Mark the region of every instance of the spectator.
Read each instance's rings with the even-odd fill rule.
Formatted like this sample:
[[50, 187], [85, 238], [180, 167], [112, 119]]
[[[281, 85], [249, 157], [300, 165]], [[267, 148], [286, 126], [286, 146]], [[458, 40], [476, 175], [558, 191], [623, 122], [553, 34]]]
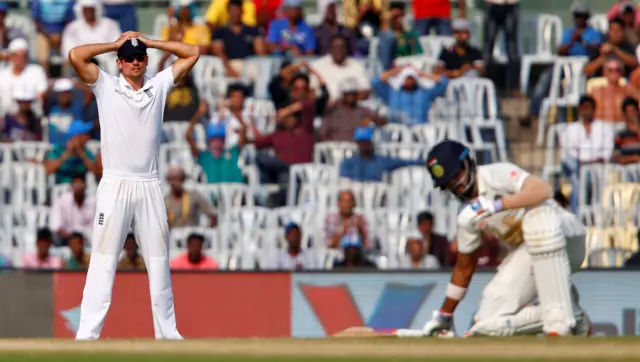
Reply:
[[[363, 65], [347, 57], [347, 40], [341, 35], [335, 35], [330, 41], [331, 47], [330, 54], [322, 57], [312, 63], [312, 68], [316, 74], [321, 74], [329, 93], [331, 104], [339, 99], [341, 94], [339, 87], [341, 82], [348, 78], [355, 83], [358, 91], [358, 99], [361, 100], [368, 98], [370, 93], [371, 87], [368, 80], [366, 71]], [[314, 77], [313, 79], [312, 88], [316, 88], [316, 84], [321, 82]]]
[[[229, 3], [234, 0], [212, 0], [212, 1], [205, 15], [206, 22], [213, 32], [218, 27], [226, 26], [229, 23], [231, 15], [229, 11]], [[242, 15], [241, 19], [243, 24], [247, 26], [254, 27], [258, 25], [257, 21], [256, 4], [250, 0], [241, 0], [241, 10]]]
[[363, 35], [368, 38], [378, 34], [381, 26], [381, 14], [389, 10], [389, 2], [380, 0], [344, 0], [342, 4], [343, 4], [344, 25], [348, 28], [357, 30]]
[[208, 202], [198, 193], [185, 190], [184, 183], [186, 180], [186, 175], [181, 167], [173, 166], [167, 172], [166, 177], [167, 181], [170, 185], [170, 191], [165, 197], [165, 202], [167, 210], [169, 228], [195, 226], [199, 225], [199, 218], [201, 213], [207, 216], [210, 221], [210, 226], [214, 227], [217, 223], [216, 215], [212, 205]]
[[384, 125], [387, 121], [383, 118], [378, 116], [368, 109], [360, 106], [357, 103], [359, 95], [357, 85], [352, 79], [344, 79], [341, 83], [340, 90], [342, 94], [342, 98], [331, 108], [328, 111], [323, 119], [321, 126], [318, 132], [321, 141], [339, 141], [348, 142], [352, 141], [356, 128], [363, 126], [367, 126], [371, 123], [378, 125]]
[[[632, 1], [628, 0], [619, 0], [608, 10], [607, 17], [608, 21], [612, 20], [619, 17], [624, 11], [623, 7], [631, 5], [636, 5]], [[635, 11], [634, 17], [634, 21], [635, 25], [640, 24], [640, 12]]]
[[[242, 0], [230, 0], [228, 3], [229, 21], [228, 25], [216, 28], [213, 37], [213, 54], [222, 60], [225, 67], [226, 77], [239, 78], [243, 75], [243, 71], [248, 65], [245, 61], [246, 58], [256, 55], [262, 55], [266, 54], [266, 48], [263, 31], [259, 27], [246, 25], [242, 23]], [[248, 68], [249, 78], [255, 79], [257, 75], [255, 69]]]
[[621, 4], [618, 16], [623, 22], [625, 31], [625, 38], [627, 42], [635, 46], [639, 45], [638, 44], [637, 26], [640, 25], [635, 22], [637, 12], [636, 5], [633, 1], [628, 1]]
[[494, 64], [493, 54], [495, 42], [499, 31], [503, 30], [506, 43], [506, 50], [508, 59], [506, 73], [506, 90], [515, 93], [519, 83], [519, 70], [520, 56], [518, 48], [519, 0], [506, 1], [500, 0], [485, 0], [484, 21], [484, 37], [483, 58], [491, 64]]
[[282, 7], [283, 0], [265, 0], [255, 2], [256, 10], [257, 15], [258, 13], [258, 22], [257, 26], [265, 30], [267, 34], [273, 20], [277, 18], [280, 14]]
[[67, 140], [66, 144], [55, 144], [47, 156], [44, 165], [47, 175], [55, 174], [55, 181], [57, 184], [70, 183], [73, 176], [79, 174], [85, 174], [92, 171], [99, 180], [102, 172], [101, 167], [96, 160], [96, 158], [86, 145], [90, 138], [90, 133], [93, 127], [92, 123], [86, 123], [80, 120], [74, 120], [69, 127], [67, 131]]
[[356, 55], [357, 47], [357, 40], [353, 31], [339, 23], [337, 17], [337, 5], [335, 0], [329, 0], [324, 13], [323, 21], [319, 26], [315, 28], [316, 48], [316, 55], [326, 55], [332, 53], [333, 47], [332, 45], [334, 37], [339, 36], [343, 38], [345, 42], [345, 48], [346, 56], [352, 56]]
[[640, 162], [640, 114], [638, 105], [638, 101], [633, 98], [628, 97], [623, 102], [622, 108], [625, 121], [625, 129], [618, 133], [615, 138], [615, 144], [613, 158], [617, 163], [624, 164], [635, 163]]
[[[28, 42], [23, 38], [18, 38], [11, 41], [8, 50], [8, 57], [10, 65], [0, 71], [0, 79], [3, 79], [0, 83], [0, 94], [7, 95], [13, 95], [15, 89], [19, 88], [27, 92], [36, 94], [39, 100], [43, 100], [44, 94], [48, 86], [46, 73], [41, 66], [28, 63]], [[4, 96], [0, 102], [0, 110], [4, 113], [16, 111], [16, 105], [11, 98]]]
[[[7, 26], [5, 22], [7, 14], [8, 8], [8, 4], [5, 2], [0, 2], [0, 49], [6, 49], [9, 45], [12, 40], [19, 38], [26, 38], [26, 36], [22, 30], [16, 27]], [[0, 53], [0, 59], [3, 57]]]
[[6, 115], [0, 124], [1, 136], [1, 140], [6, 142], [21, 141], [42, 141], [42, 127], [40, 118], [35, 113], [32, 108], [32, 104], [35, 100], [35, 95], [27, 89], [14, 88], [13, 91], [13, 100], [17, 103], [18, 109], [16, 113]]
[[119, 26], [122, 32], [133, 31], [138, 31], [138, 26], [136, 8], [132, 0], [101, 0], [104, 6], [105, 15], [119, 23]]
[[204, 151], [199, 150], [192, 136], [194, 123], [191, 123], [187, 131], [187, 139], [191, 149], [192, 154], [205, 175], [208, 183], [244, 183], [244, 176], [238, 164], [242, 145], [238, 144], [225, 149], [226, 127], [224, 123], [208, 124], [206, 132], [208, 149]]
[[187, 238], [187, 252], [184, 253], [178, 256], [171, 261], [170, 266], [172, 270], [214, 270], [218, 269], [218, 265], [210, 256], [206, 256], [203, 252], [203, 247], [205, 240], [203, 236], [199, 234], [190, 234]]
[[96, 210], [96, 201], [95, 196], [86, 192], [86, 185], [85, 174], [76, 174], [71, 177], [70, 190], [53, 199], [50, 218], [50, 227], [59, 241], [56, 241], [56, 245], [61, 246], [67, 243], [69, 237], [75, 232], [87, 231], [92, 229], [94, 219]]
[[363, 268], [369, 268], [373, 269], [377, 268], [375, 264], [368, 260], [364, 254], [362, 246], [357, 244], [344, 244], [343, 247], [343, 260], [334, 263], [334, 269], [340, 269]]
[[62, 267], [62, 262], [58, 257], [50, 254], [50, 248], [52, 245], [52, 234], [50, 230], [46, 228], [37, 230], [36, 243], [37, 250], [33, 252], [26, 252], [23, 256], [22, 267], [28, 269], [58, 269]]
[[332, 248], [337, 248], [351, 246], [368, 247], [370, 245], [367, 220], [360, 214], [355, 213], [356, 203], [355, 197], [352, 191], [348, 190], [343, 190], [338, 195], [338, 213], [328, 213], [325, 218], [324, 233], [326, 241], [327, 247]]
[[300, 226], [294, 222], [290, 222], [285, 227], [285, 239], [287, 243], [287, 249], [279, 249], [270, 255], [268, 262], [267, 269], [286, 270], [308, 270], [317, 269], [318, 267], [315, 254], [311, 251], [307, 249], [302, 249], [302, 234]]
[[437, 258], [433, 255], [426, 252], [424, 244], [419, 238], [408, 238], [406, 246], [407, 255], [401, 255], [400, 266], [403, 269], [412, 269], [435, 270], [440, 269], [440, 264]]
[[[226, 148], [231, 148], [239, 145], [241, 128], [246, 126], [250, 121], [250, 117], [260, 130], [267, 128], [266, 120], [262, 117], [255, 117], [253, 109], [245, 106], [245, 102], [247, 97], [247, 88], [243, 84], [237, 83], [232, 83], [227, 88], [227, 98], [218, 102], [218, 109], [216, 113], [212, 114], [210, 123], [215, 124], [221, 124], [225, 126], [226, 132]], [[198, 114], [208, 114], [208, 108], [199, 110]], [[253, 138], [253, 134], [249, 134], [249, 138]], [[207, 103], [204, 107], [208, 107]]]
[[324, 76], [321, 76], [318, 71], [311, 67], [304, 61], [298, 69], [305, 68], [317, 83], [317, 88], [319, 91], [319, 95], [315, 92], [311, 92], [309, 75], [300, 73], [293, 75], [290, 82], [290, 91], [288, 97], [288, 102], [278, 109], [277, 115], [278, 121], [292, 113], [298, 113], [304, 121], [313, 121], [314, 118], [323, 114], [329, 99], [329, 93], [324, 81]]
[[[390, 70], [383, 72], [380, 76], [373, 79], [372, 83], [372, 87], [377, 96], [389, 107], [390, 121], [410, 125], [428, 123], [428, 113], [431, 105], [437, 97], [444, 96], [449, 80], [446, 76], [429, 75], [410, 66], [405, 67], [396, 67]], [[420, 84], [420, 77], [427, 78], [437, 83], [432, 88], [424, 86]]]
[[395, 2], [391, 4], [390, 11], [383, 13], [383, 22], [379, 36], [378, 57], [383, 68], [387, 70], [392, 68], [394, 59], [398, 57], [422, 54], [423, 51], [419, 41], [418, 34], [413, 30], [405, 30], [404, 25], [405, 7], [404, 3]]
[[301, 0], [284, 0], [283, 5], [284, 17], [274, 20], [270, 26], [267, 37], [267, 41], [271, 53], [275, 55], [286, 55], [290, 57], [298, 57], [304, 55], [313, 55], [316, 48], [316, 43], [314, 31], [304, 20], [302, 16], [302, 4]]
[[[74, 7], [74, 11], [76, 19], [70, 22], [64, 29], [62, 33], [61, 48], [64, 61], [68, 63], [68, 54], [71, 49], [78, 46], [93, 43], [109, 43], [118, 39], [122, 32], [117, 22], [104, 16], [104, 9], [102, 3], [98, 0], [79, 0]], [[115, 66], [116, 57], [113, 51], [96, 56], [96, 59], [103, 68], [109, 65]]]
[[380, 156], [376, 155], [372, 141], [373, 135], [373, 128], [367, 127], [358, 127], [354, 133], [354, 140], [358, 145], [358, 154], [343, 160], [340, 166], [340, 177], [346, 178], [361, 182], [382, 182], [384, 176], [387, 172], [391, 172], [402, 167], [417, 165], [423, 165], [425, 161], [419, 160], [403, 160], [385, 156]]
[[44, 114], [49, 117], [48, 133], [49, 135], [49, 142], [53, 144], [62, 144], [65, 140], [68, 128], [72, 120], [79, 119], [88, 122], [97, 120], [97, 114], [90, 109], [95, 106], [95, 98], [89, 88], [85, 85], [67, 78], [60, 78], [55, 81], [52, 86], [47, 91], [44, 101]]
[[603, 70], [603, 74], [606, 80], [605, 85], [593, 88], [589, 93], [594, 99], [598, 105], [595, 116], [595, 118], [606, 122], [623, 122], [624, 118], [622, 110], [623, 101], [626, 97], [631, 96], [640, 100], [640, 91], [634, 86], [628, 83], [624, 86], [619, 84], [624, 74], [624, 69], [620, 61], [615, 58], [611, 58], [604, 63]]
[[146, 271], [145, 263], [143, 257], [139, 253], [139, 249], [135, 237], [133, 233], [129, 233], [126, 237], [124, 245], [124, 250], [122, 255], [117, 265], [117, 271]]
[[[199, 46], [201, 54], [206, 54], [210, 52], [211, 40], [211, 31], [206, 25], [196, 23], [195, 18], [198, 12], [198, 7], [195, 0], [180, 0], [174, 8], [170, 24], [162, 29], [161, 39], [165, 41], [171, 40]], [[171, 58], [172, 54], [165, 51], [161, 58], [158, 66], [160, 70], [164, 69], [167, 61]]]
[[[491, 235], [484, 232], [481, 234], [482, 245], [479, 250], [477, 266], [480, 268], [495, 268], [501, 263], [502, 259], [501, 255], [502, 251], [500, 241]], [[457, 259], [457, 236], [450, 245], [450, 266], [455, 266]]]
[[277, 111], [291, 103], [290, 92], [290, 86], [295, 75], [303, 68], [307, 66], [307, 62], [303, 61], [293, 65], [290, 60], [284, 60], [279, 73], [273, 76], [273, 77], [269, 83], [268, 88], [270, 97]]
[[431, 254], [436, 258], [440, 265], [444, 266], [449, 265], [449, 250], [450, 244], [446, 237], [433, 232], [433, 226], [434, 222], [432, 213], [426, 211], [418, 213], [417, 220], [417, 227], [421, 237], [419, 240], [423, 241], [425, 253]]
[[448, 78], [467, 77], [478, 77], [484, 75], [484, 62], [481, 51], [475, 48], [469, 44], [470, 30], [468, 21], [464, 19], [456, 19], [453, 23], [453, 34], [456, 41], [453, 46], [444, 49], [440, 54], [439, 61], [439, 65], [444, 67], [444, 73]]
[[[561, 56], [587, 56], [600, 47], [602, 40], [602, 34], [588, 24], [591, 13], [590, 9], [580, 1], [577, 1], [572, 4], [571, 9], [574, 20], [574, 26], [565, 29], [562, 38], [560, 47], [557, 52]], [[551, 86], [553, 74], [553, 67], [547, 69], [540, 75], [539, 79], [534, 88], [531, 98], [529, 116], [520, 120], [521, 125], [528, 127], [538, 118], [543, 100], [548, 96]]]
[[605, 43], [598, 47], [588, 48], [590, 62], [584, 67], [584, 73], [588, 76], [594, 76], [599, 77], [603, 75], [602, 68], [606, 61], [612, 57], [616, 57], [624, 64], [625, 70], [625, 74], [630, 74], [638, 64], [635, 54], [635, 47], [625, 40], [624, 27], [622, 20], [616, 18], [610, 21], [609, 26], [608, 35]]
[[[579, 109], [580, 120], [567, 125], [561, 145], [562, 145], [561, 156], [563, 171], [570, 179], [572, 187], [571, 204], [571, 208], [573, 212], [577, 212], [578, 204], [579, 189], [578, 184], [580, 172], [580, 166], [591, 163], [608, 162], [612, 155], [614, 144], [614, 130], [612, 124], [604, 122], [594, 118], [597, 103], [591, 96], [584, 96], [580, 98]], [[586, 184], [591, 184], [588, 180]]]
[[[452, 15], [451, 8], [451, 2], [448, 0], [412, 0], [412, 5], [414, 20], [414, 25], [419, 35], [424, 36], [429, 35], [433, 28], [438, 36], [450, 36], [452, 32], [452, 28], [451, 19]], [[459, 18], [465, 18], [466, 14], [466, 1], [457, 1], [458, 11]]]
[[190, 74], [181, 78], [176, 86], [171, 89], [167, 97], [164, 113], [164, 121], [183, 121], [191, 119], [196, 115], [201, 103], [198, 89], [194, 83], [193, 76]]
[[85, 238], [83, 234], [78, 232], [74, 232], [69, 236], [68, 240], [68, 244], [72, 254], [70, 258], [64, 263], [64, 268], [71, 270], [87, 270], [89, 266], [90, 258], [90, 253], [85, 252]]
[[60, 54], [61, 40], [61, 35], [65, 26], [74, 19], [74, 0], [45, 1], [43, 0], [30, 0], [31, 15], [37, 30], [37, 56], [38, 62], [45, 70], [48, 74], [50, 57], [54, 54]]

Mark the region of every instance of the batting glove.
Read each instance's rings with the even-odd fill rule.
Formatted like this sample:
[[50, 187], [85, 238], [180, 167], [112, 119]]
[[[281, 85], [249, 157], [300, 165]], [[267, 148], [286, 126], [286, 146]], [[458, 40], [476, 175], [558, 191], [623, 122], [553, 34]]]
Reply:
[[451, 330], [452, 325], [453, 315], [448, 313], [444, 313], [440, 311], [434, 311], [433, 316], [431, 320], [427, 322], [423, 328], [423, 336], [435, 336], [439, 333], [443, 331], [447, 331]]
[[495, 200], [491, 200], [485, 197], [481, 196], [472, 202], [470, 206], [476, 212], [476, 216], [473, 218], [473, 222], [477, 223], [481, 220], [503, 210], [503, 203], [501, 198]]

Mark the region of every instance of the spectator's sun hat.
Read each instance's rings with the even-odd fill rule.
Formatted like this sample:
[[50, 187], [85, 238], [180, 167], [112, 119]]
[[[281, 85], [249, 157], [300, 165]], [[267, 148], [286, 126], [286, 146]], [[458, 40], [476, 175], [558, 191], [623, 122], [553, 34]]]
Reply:
[[23, 38], [16, 38], [9, 43], [8, 49], [9, 53], [13, 54], [13, 53], [24, 50], [28, 50], [29, 46], [27, 40]]
[[585, 4], [581, 1], [577, 1], [572, 4], [570, 9], [573, 15], [589, 15], [592, 13], [591, 12], [587, 5]]
[[118, 58], [120, 59], [131, 56], [142, 55], [147, 55], [147, 46], [143, 43], [137, 39], [129, 39], [118, 49], [117, 54]]
[[208, 139], [219, 138], [225, 138], [226, 136], [226, 128], [224, 123], [211, 123], [207, 126], [206, 133]]
[[67, 78], [60, 78], [54, 82], [53, 89], [53, 91], [57, 93], [62, 92], [68, 92], [73, 90], [74, 86], [74, 85], [73, 81]]
[[13, 90], [12, 95], [14, 100], [18, 102], [31, 102], [36, 100], [36, 94], [34, 90], [30, 88], [26, 87], [15, 87]]
[[359, 141], [371, 141], [373, 137], [374, 128], [370, 127], [357, 127], [354, 133], [354, 141], [358, 142]]
[[74, 120], [70, 125], [66, 133], [67, 137], [70, 138], [91, 132], [93, 128], [93, 124], [90, 122], [85, 122], [81, 120]]
[[350, 93], [354, 93], [358, 92], [358, 88], [357, 81], [353, 78], [348, 78], [341, 81], [338, 86], [339, 90], [341, 94]]
[[634, 2], [630, 1], [623, 3], [620, 8], [620, 14], [622, 14], [626, 12], [635, 12], [636, 10], [636, 6]]
[[285, 234], [287, 234], [294, 229], [300, 229], [300, 227], [297, 223], [293, 222], [290, 222], [285, 226], [284, 231], [285, 229]]
[[454, 32], [465, 31], [469, 31], [470, 27], [469, 22], [465, 19], [458, 18], [453, 21], [452, 25], [452, 29]]

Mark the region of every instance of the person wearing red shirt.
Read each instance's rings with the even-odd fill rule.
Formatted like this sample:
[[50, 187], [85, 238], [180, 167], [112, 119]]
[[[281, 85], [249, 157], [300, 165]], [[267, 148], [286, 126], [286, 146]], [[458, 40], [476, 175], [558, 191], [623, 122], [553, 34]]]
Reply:
[[[428, 35], [433, 27], [438, 35], [449, 36], [452, 34], [451, 21], [451, 7], [450, 0], [412, 0], [412, 5], [414, 17], [414, 24], [416, 32], [421, 36]], [[458, 16], [464, 18], [466, 14], [465, 0], [457, 0], [458, 10]]]
[[214, 270], [218, 269], [218, 265], [213, 258], [208, 256], [203, 253], [203, 247], [205, 240], [203, 236], [199, 234], [190, 234], [187, 238], [187, 249], [188, 251], [178, 256], [171, 261], [170, 266], [171, 270]]

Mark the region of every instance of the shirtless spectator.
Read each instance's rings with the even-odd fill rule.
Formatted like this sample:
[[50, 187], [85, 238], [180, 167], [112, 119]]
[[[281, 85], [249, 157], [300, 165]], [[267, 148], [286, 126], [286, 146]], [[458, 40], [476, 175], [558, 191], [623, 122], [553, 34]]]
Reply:
[[618, 59], [610, 58], [604, 63], [603, 70], [603, 75], [606, 80], [606, 85], [599, 86], [591, 90], [590, 94], [595, 100], [598, 105], [596, 111], [595, 118], [607, 122], [623, 122], [624, 120], [622, 109], [622, 105], [625, 98], [630, 96], [637, 99], [640, 99], [640, 93], [636, 87], [630, 84], [624, 86], [620, 85], [620, 80], [624, 77], [622, 64]]
[[630, 74], [638, 64], [635, 54], [635, 47], [625, 40], [624, 24], [621, 20], [616, 18], [610, 21], [608, 33], [607, 37], [601, 46], [588, 49], [590, 62], [584, 67], [584, 73], [588, 76], [593, 76], [598, 77], [602, 76], [602, 70], [603, 66], [609, 58], [614, 57], [618, 58], [624, 64], [625, 70], [625, 74]]

